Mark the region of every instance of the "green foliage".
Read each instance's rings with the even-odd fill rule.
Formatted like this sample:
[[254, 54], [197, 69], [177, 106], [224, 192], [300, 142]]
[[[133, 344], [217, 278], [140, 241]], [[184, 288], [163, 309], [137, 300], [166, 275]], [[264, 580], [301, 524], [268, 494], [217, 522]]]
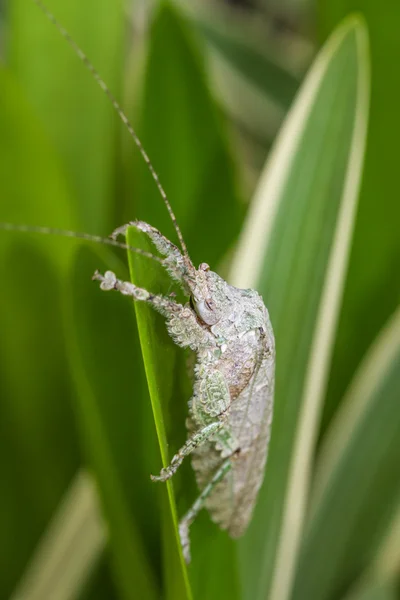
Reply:
[[[270, 311], [276, 337], [277, 359], [274, 428], [265, 482], [253, 522], [241, 545], [241, 563], [249, 598], [262, 598], [272, 585], [272, 598], [286, 597], [285, 586], [290, 589], [290, 576], [299, 536], [319, 413], [323, 398], [351, 233], [365, 142], [365, 124], [368, 112], [368, 67], [365, 34], [361, 23], [350, 20], [334, 33], [309, 72], [281, 133], [276, 142], [272, 157], [262, 176], [232, 270], [232, 276], [240, 287], [256, 286], [262, 292]], [[251, 556], [250, 548], [258, 548], [259, 564]], [[249, 270], [250, 255], [258, 257]]]
[[358, 217], [355, 226], [353, 247], [350, 259], [343, 306], [335, 348], [331, 378], [324, 414], [324, 426], [328, 423], [354, 373], [361, 358], [398, 304], [400, 296], [400, 279], [396, 274], [400, 256], [400, 239], [398, 225], [400, 221], [400, 204], [393, 200], [397, 190], [396, 157], [400, 125], [397, 113], [400, 97], [400, 73], [391, 69], [392, 60], [400, 54], [400, 39], [397, 33], [400, 26], [400, 6], [393, 5], [384, 10], [375, 1], [340, 0], [329, 2], [319, 2], [319, 15], [321, 37], [327, 35], [349, 11], [360, 10], [367, 21], [371, 40], [371, 68], [373, 80], [371, 91], [371, 114], [368, 133], [368, 141]]
[[396, 472], [400, 450], [400, 415], [397, 409], [400, 392], [400, 312], [396, 312], [360, 366], [324, 441], [318, 460], [309, 520], [301, 549], [296, 583], [294, 587], [294, 598], [329, 598], [338, 586], [339, 575], [345, 581], [349, 581], [353, 574], [367, 565], [375, 546], [379, 545], [387, 532], [392, 528], [392, 521], [400, 495], [399, 479], [388, 475]]
[[[382, 117], [372, 101], [371, 133], [377, 147], [367, 150], [367, 168], [357, 211], [369, 102], [369, 61], [366, 29], [362, 19], [351, 17], [335, 30], [318, 55], [297, 92], [295, 70], [274, 61], [270, 39], [265, 49], [219, 23], [204, 11], [189, 19], [167, 1], [148, 9], [146, 35], [136, 27], [127, 39], [121, 5], [110, 0], [87, 2], [52, 0], [48, 5], [94, 63], [118, 99], [124, 94], [129, 114], [169, 196], [194, 263], [207, 262], [237, 286], [256, 287], [263, 295], [275, 329], [277, 348], [276, 405], [267, 472], [252, 523], [244, 537], [235, 542], [213, 524], [204, 510], [192, 528], [192, 565], [185, 567], [176, 524], [198, 494], [188, 459], [168, 485], [151, 483], [148, 474], [159, 472], [185, 440], [185, 418], [191, 391], [186, 354], [172, 344], [160, 315], [115, 293], [103, 294], [90, 279], [94, 271], [109, 268], [154, 292], [178, 292], [157, 263], [130, 253], [128, 271], [125, 255], [78, 240], [0, 231], [0, 273], [2, 285], [0, 320], [0, 451], [3, 482], [0, 517], [3, 547], [7, 549], [0, 572], [0, 596], [33, 600], [82, 599], [217, 599], [328, 600], [397, 597], [400, 492], [396, 470], [400, 456], [400, 345], [398, 312], [386, 325], [364, 360], [362, 356], [394, 308], [398, 279], [390, 275], [398, 247], [392, 234], [380, 243], [375, 262], [367, 258], [372, 251], [369, 232], [395, 215], [397, 201], [388, 181], [385, 148], [379, 145], [378, 122]], [[140, 156], [105, 97], [59, 33], [29, 0], [14, 0], [4, 28], [9, 33], [6, 65], [0, 72], [0, 175], [2, 186], [0, 221], [106, 234], [128, 219], [141, 218], [160, 228], [171, 240], [176, 238], [169, 216]], [[218, 52], [236, 73], [264, 99], [285, 109], [296, 95], [258, 181], [254, 197], [245, 216], [248, 168], [258, 140], [249, 139], [244, 150], [238, 133], [217, 105], [218, 78], [211, 84], [209, 56]], [[129, 231], [129, 244], [154, 251], [138, 232]], [[385, 27], [373, 22], [373, 37], [385, 46]], [[132, 59], [124, 73], [123, 48], [132, 41]], [[374, 97], [390, 93], [382, 74]], [[321, 10], [325, 23], [336, 20], [337, 11]], [[386, 184], [384, 197], [379, 196], [378, 182]]]
[[233, 67], [247, 80], [262, 91], [265, 95], [275, 101], [278, 105], [288, 109], [296, 93], [299, 83], [296, 77], [270, 57], [267, 52], [262, 53], [260, 49], [249, 43], [245, 43], [243, 34], [233, 33], [226, 31], [214, 23], [199, 21], [198, 26], [210, 45], [214, 49]]

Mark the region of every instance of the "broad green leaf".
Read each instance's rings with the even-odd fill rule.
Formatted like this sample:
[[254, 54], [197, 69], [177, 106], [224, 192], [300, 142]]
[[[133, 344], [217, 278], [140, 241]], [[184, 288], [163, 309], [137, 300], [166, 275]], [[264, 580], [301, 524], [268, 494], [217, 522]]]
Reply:
[[273, 100], [283, 109], [288, 109], [293, 100], [299, 85], [298, 79], [275, 60], [255, 46], [249, 39], [245, 42], [243, 36], [235, 35], [221, 26], [200, 20], [197, 24], [201, 32], [212, 48], [216, 51], [235, 69], [247, 80], [258, 88], [269, 98]]
[[157, 551], [159, 526], [150, 489], [149, 473], [152, 454], [152, 436], [145, 426], [150, 420], [147, 394], [143, 394], [141, 360], [137, 345], [137, 335], [133, 319], [131, 303], [121, 295], [101, 293], [97, 283], [91, 281], [90, 276], [97, 268], [101, 271], [111, 267], [124, 278], [124, 270], [119, 262], [106, 254], [95, 254], [84, 248], [77, 256], [71, 283], [70, 296], [72, 307], [68, 329], [70, 336], [69, 354], [78, 391], [77, 406], [78, 422], [91, 469], [96, 480], [108, 528], [115, 582], [123, 599], [145, 598], [150, 600], [159, 596], [156, 578], [148, 559]]
[[398, 199], [397, 152], [400, 133], [400, 120], [397, 116], [400, 99], [400, 70], [392, 69], [393, 57], [400, 55], [400, 38], [397, 34], [400, 27], [400, 3], [388, 3], [383, 6], [373, 0], [334, 0], [327, 2], [323, 1], [318, 2], [319, 30], [325, 37], [350, 10], [361, 10], [366, 20], [371, 38], [371, 66], [373, 77], [370, 124], [368, 134], [368, 146], [360, 198], [360, 207], [355, 225], [354, 242], [351, 254], [335, 351], [328, 393], [324, 411], [324, 425], [327, 425], [343, 395], [361, 359], [397, 305], [400, 295], [400, 279], [397, 274], [400, 257], [400, 238], [399, 234], [400, 206]]
[[[1, 390], [0, 413], [0, 455], [2, 478], [2, 492], [0, 500], [0, 525], [7, 561], [0, 570], [0, 597], [8, 598], [17, 582], [36, 544], [79, 464], [79, 454], [70, 399], [71, 389], [63, 340], [63, 293], [68, 266], [71, 256], [70, 247], [56, 240], [0, 231], [0, 278], [1, 282], [0, 313], [0, 384]], [[1, 182], [0, 221], [41, 225], [51, 219], [55, 223], [74, 229], [75, 221], [65, 179], [52, 147], [13, 77], [8, 71], [0, 69], [0, 178]]]
[[296, 581], [293, 594], [294, 599], [317, 597], [323, 600], [343, 588], [349, 580], [360, 572], [374, 555], [398, 506], [400, 494], [400, 481], [396, 475], [400, 454], [400, 411], [398, 405], [400, 394], [400, 310], [398, 310], [380, 335], [360, 367], [351, 385], [339, 411], [328, 430], [319, 458], [310, 514], [301, 550]]
[[[67, 42], [39, 9], [32, 0], [14, 0], [10, 5], [10, 44], [9, 55], [10, 63], [29, 99], [41, 118], [59, 154], [64, 162], [81, 228], [99, 234], [108, 234], [107, 220], [112, 216], [111, 202], [114, 185], [115, 140], [117, 119], [108, 100]], [[120, 92], [123, 61], [122, 57], [124, 28], [122, 5], [114, 0], [88, 0], [82, 3], [78, 0], [49, 0], [46, 4], [87, 55], [116, 95]]]
[[257, 287], [262, 294], [269, 310], [276, 337], [277, 353], [275, 410], [270, 450], [265, 479], [249, 531], [239, 544], [239, 558], [245, 598], [260, 599], [268, 596], [274, 600], [286, 599], [290, 591], [302, 526], [317, 428], [325, 388], [351, 237], [364, 149], [369, 92], [367, 46], [365, 28], [357, 18], [351, 18], [335, 31], [313, 64], [282, 129], [263, 174], [239, 246], [231, 277], [233, 283], [241, 287]]

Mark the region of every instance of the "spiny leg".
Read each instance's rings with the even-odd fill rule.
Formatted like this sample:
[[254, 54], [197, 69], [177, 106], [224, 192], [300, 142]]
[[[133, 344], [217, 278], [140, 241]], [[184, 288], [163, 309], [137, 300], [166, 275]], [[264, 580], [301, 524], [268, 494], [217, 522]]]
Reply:
[[188, 305], [184, 306], [176, 302], [170, 297], [152, 293], [129, 282], [119, 280], [112, 271], [106, 271], [104, 275], [96, 271], [92, 278], [100, 282], [100, 288], [104, 291], [116, 290], [125, 295], [131, 296], [134, 300], [147, 302], [156, 310], [166, 318], [169, 332], [172, 338], [176, 344], [182, 347], [189, 347], [195, 351], [199, 346], [208, 344], [215, 346], [215, 340], [213, 335], [208, 330], [203, 328], [199, 323], [195, 313]]
[[129, 227], [133, 227], [140, 231], [144, 232], [150, 239], [162, 256], [164, 256], [163, 265], [169, 273], [179, 284], [183, 286], [184, 290], [189, 293], [190, 291], [187, 285], [186, 279], [194, 274], [195, 269], [188, 256], [182, 254], [178, 247], [165, 237], [159, 230], [145, 222], [137, 220], [117, 228], [110, 236], [114, 241], [121, 235], [126, 236]]
[[[174, 456], [169, 465], [161, 470], [160, 476], [156, 477], [152, 476], [152, 481], [165, 481], [173, 476], [183, 461], [183, 459], [218, 433], [226, 426], [226, 418], [230, 408], [231, 400], [229, 389], [224, 376], [219, 370], [212, 370], [204, 374], [204, 372], [195, 385], [193, 396], [191, 402], [191, 415], [199, 428], [192, 433], [180, 450]], [[226, 434], [221, 441], [219, 433], [218, 439], [219, 443], [227, 443]], [[228, 447], [228, 454], [235, 449]]]
[[151, 476], [152, 481], [160, 481], [164, 482], [172, 477], [182, 463], [184, 458], [187, 456], [222, 428], [224, 424], [223, 420], [219, 421], [215, 421], [194, 433], [186, 442], [174, 456], [168, 466], [162, 469], [159, 476]]
[[146, 233], [161, 254], [167, 256], [173, 254], [177, 256], [183, 257], [178, 247], [165, 237], [159, 230], [145, 222], [137, 220], [116, 228], [111, 235], [111, 239], [116, 240], [121, 235], [126, 237], [128, 228], [133, 227], [140, 231]]
[[231, 458], [227, 458], [215, 473], [209, 483], [205, 487], [190, 509], [181, 520], [179, 526], [179, 532], [183, 553], [186, 563], [189, 563], [191, 558], [190, 549], [189, 528], [197, 516], [199, 512], [203, 507], [206, 499], [211, 493], [215, 487], [225, 476], [232, 468]]
[[163, 315], [169, 317], [182, 311], [183, 307], [181, 304], [177, 303], [170, 298], [157, 294], [153, 294], [146, 290], [135, 285], [130, 282], [126, 282], [118, 279], [112, 271], [106, 271], [104, 275], [103, 275], [96, 271], [92, 278], [94, 280], [100, 281], [100, 288], [104, 291], [116, 290], [125, 295], [132, 296], [134, 300], [148, 302], [155, 309]]

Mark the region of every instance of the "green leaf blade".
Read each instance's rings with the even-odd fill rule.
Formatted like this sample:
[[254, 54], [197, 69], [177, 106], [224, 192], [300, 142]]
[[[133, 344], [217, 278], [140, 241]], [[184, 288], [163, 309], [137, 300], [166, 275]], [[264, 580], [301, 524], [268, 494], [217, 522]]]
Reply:
[[[320, 599], [328, 598], [364, 568], [375, 554], [397, 509], [400, 492], [399, 480], [395, 475], [400, 454], [400, 414], [397, 409], [400, 390], [400, 312], [397, 311], [375, 343], [361, 365], [339, 411], [328, 430], [319, 458], [310, 515], [301, 551], [293, 598], [300, 599], [315, 595]], [[375, 507], [384, 508], [378, 512]]]
[[317, 6], [318, 30], [319, 38], [324, 39], [340, 20], [353, 10], [361, 11], [369, 29], [371, 41], [371, 67], [373, 78], [371, 97], [371, 109], [367, 148], [360, 199], [360, 206], [356, 222], [342, 311], [332, 365], [332, 374], [324, 409], [324, 428], [328, 425], [366, 351], [397, 306], [400, 295], [400, 280], [397, 275], [400, 252], [400, 237], [397, 232], [400, 219], [400, 204], [397, 200], [398, 179], [397, 172], [397, 152], [400, 127], [397, 110], [400, 100], [400, 72], [391, 68], [393, 57], [400, 54], [400, 38], [396, 33], [400, 27], [400, 4], [393, 5], [390, 10], [383, 10], [379, 3], [370, 0], [360, 3], [355, 0], [341, 0], [328, 2], [320, 1]]
[[[193, 34], [176, 9], [164, 1], [155, 13], [151, 28], [144, 80], [144, 88], [138, 131], [143, 144], [166, 191], [194, 264], [207, 261], [214, 269], [238, 234], [243, 212], [236, 186], [233, 161], [229, 154], [218, 112], [208, 87], [201, 56]], [[139, 328], [163, 462], [167, 462], [186, 439], [185, 422], [192, 384], [186, 382], [186, 363], [181, 350], [178, 356], [166, 332], [163, 320], [146, 307], [137, 307]], [[210, 599], [219, 597], [228, 589], [237, 594], [233, 543], [213, 525], [207, 515], [203, 514], [192, 528], [192, 563], [189, 568], [190, 580], [195, 597], [205, 595]], [[181, 559], [176, 530], [177, 519], [172, 490], [176, 492], [179, 517], [189, 508], [199, 494], [188, 458], [168, 486], [167, 509], [164, 490], [161, 490], [163, 522], [169, 528], [163, 541], [165, 549], [165, 576], [168, 597], [189, 594], [185, 567], [180, 563]], [[136, 154], [133, 178], [135, 197], [135, 216], [157, 227], [172, 241], [177, 241], [169, 215], [141, 157]], [[172, 284], [152, 263], [143, 267], [140, 260], [130, 256], [132, 281], [154, 292], [169, 293]], [[204, 569], [207, 565], [208, 577], [204, 580]], [[163, 114], [169, 114], [167, 120], [159, 117]], [[225, 574], [221, 579], [221, 563]], [[167, 510], [173, 514], [167, 520]]]
[[[156, 469], [160, 470], [162, 466], [167, 466], [172, 458], [169, 441], [174, 438], [173, 431], [174, 427], [173, 420], [180, 424], [184, 422], [185, 405], [177, 406], [180, 395], [176, 383], [175, 375], [179, 362], [178, 352], [166, 331], [164, 319], [149, 306], [136, 302], [135, 306], [141, 347], [162, 461]], [[177, 509], [174, 493], [174, 482], [169, 481], [165, 483], [153, 483], [153, 493], [161, 494], [162, 527], [164, 571], [167, 598], [191, 600], [192, 596], [186, 565], [185, 565], [179, 538]], [[167, 275], [156, 263], [149, 266], [143, 258], [131, 253], [129, 259], [132, 282], [154, 293], [170, 287], [170, 281]], [[149, 242], [144, 241], [137, 231], [130, 229], [128, 233], [128, 244], [135, 247], [140, 246], [151, 253], [154, 249]]]
[[[72, 252], [56, 240], [0, 231], [0, 278], [3, 283], [0, 304], [0, 324], [1, 436], [0, 451], [4, 490], [0, 503], [2, 539], [7, 552], [7, 567], [0, 570], [0, 596], [9, 597], [52, 514], [79, 464], [79, 451], [77, 447], [73, 413], [69, 397], [72, 387], [70, 383], [63, 337], [63, 291]], [[70, 198], [60, 164], [54, 156], [53, 148], [10, 71], [2, 68], [0, 74], [0, 177], [3, 189], [0, 206], [0, 221], [19, 223], [25, 218], [33, 224], [41, 225], [50, 217], [70, 228], [75, 228], [74, 214], [70, 207]]]
[[[150, 560], [158, 543], [159, 525], [155, 517], [155, 504], [151, 496], [150, 485], [147, 473], [150, 469], [153, 439], [147, 433], [146, 423], [150, 417], [147, 405], [147, 395], [141, 383], [140, 353], [130, 303], [116, 294], [103, 294], [87, 275], [98, 269], [113, 268], [123, 276], [121, 264], [107, 253], [95, 253], [83, 247], [77, 255], [72, 274], [69, 293], [70, 309], [68, 316], [69, 356], [78, 394], [76, 401], [76, 413], [82, 441], [88, 463], [94, 474], [109, 533], [109, 543], [115, 582], [123, 599], [132, 600], [139, 596], [151, 600], [157, 598], [159, 593], [154, 562]], [[147, 447], [147, 455], [143, 455], [137, 448]]]
[[[335, 33], [317, 58], [284, 125], [260, 183], [254, 207], [250, 214], [232, 271], [234, 283], [241, 287], [257, 286], [262, 293], [271, 315], [277, 346], [276, 399], [270, 452], [265, 481], [250, 530], [239, 545], [246, 598], [262, 598], [269, 589], [272, 598], [286, 598], [290, 590], [304, 513], [313, 448], [332, 345], [352, 230], [364, 148], [368, 105], [368, 65], [364, 27], [355, 19], [345, 23]], [[250, 548], [260, 556], [260, 561], [249, 561]]]
[[242, 36], [234, 35], [230, 32], [226, 32], [222, 25], [200, 20], [197, 25], [212, 49], [219, 53], [230, 65], [240, 73], [242, 77], [261, 91], [268, 98], [272, 99], [281, 109], [289, 109], [299, 86], [299, 80], [276, 61], [252, 45], [249, 39], [245, 42]]
[[[111, 216], [113, 198], [115, 146], [118, 119], [105, 95], [101, 93], [97, 84], [57, 29], [31, 0], [16, 0], [10, 4], [10, 40], [9, 57], [11, 67], [18, 78], [29, 100], [41, 119], [64, 165], [80, 226], [84, 231], [107, 234], [107, 221]], [[116, 96], [120, 93], [123, 59], [123, 13], [121, 6], [111, 0], [90, 1], [83, 3], [72, 0], [50, 0], [45, 4], [86, 54]], [[93, 27], [93, 15], [97, 18]]]

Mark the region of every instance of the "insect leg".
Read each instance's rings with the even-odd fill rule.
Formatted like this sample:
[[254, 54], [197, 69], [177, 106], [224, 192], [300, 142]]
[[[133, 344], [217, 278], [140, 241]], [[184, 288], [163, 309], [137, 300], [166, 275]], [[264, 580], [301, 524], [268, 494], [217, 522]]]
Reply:
[[125, 295], [132, 296], [134, 300], [147, 302], [152, 305], [154, 309], [167, 318], [167, 324], [169, 333], [176, 344], [182, 347], [189, 347], [195, 351], [200, 345], [213, 344], [215, 341], [211, 333], [200, 325], [193, 311], [188, 305], [184, 306], [176, 302], [169, 297], [152, 293], [131, 283], [119, 280], [113, 272], [107, 270], [103, 276], [97, 270], [93, 277], [94, 280], [100, 281], [100, 288], [105, 291], [116, 290]]
[[181, 257], [182, 255], [178, 247], [165, 237], [159, 230], [143, 221], [136, 220], [122, 226], [121, 226], [114, 230], [110, 237], [115, 240], [120, 235], [126, 236], [128, 228], [133, 227], [147, 234], [157, 249], [163, 256], [167, 256], [179, 253]]
[[116, 229], [110, 236], [115, 241], [120, 234], [125, 236], [129, 227], [133, 227], [140, 231], [144, 232], [150, 239], [158, 251], [162, 256], [166, 257], [163, 261], [163, 265], [169, 273], [178, 283], [182, 285], [186, 292], [189, 292], [185, 279], [192, 273], [193, 275], [194, 268], [191, 262], [187, 256], [182, 254], [178, 247], [165, 237], [159, 230], [143, 221], [136, 220], [131, 222]]
[[151, 476], [152, 481], [165, 481], [171, 478], [176, 472], [183, 461], [183, 459], [222, 428], [224, 424], [224, 420], [217, 420], [194, 433], [174, 456], [168, 466], [162, 469], [159, 476]]
[[190, 551], [189, 528], [197, 516], [199, 512], [203, 507], [206, 499], [211, 493], [215, 487], [225, 476], [230, 470], [232, 466], [230, 457], [222, 463], [222, 464], [205, 487], [190, 509], [181, 520], [179, 526], [179, 533], [184, 556], [186, 563], [190, 563]]
[[135, 285], [130, 282], [126, 282], [118, 279], [112, 271], [106, 271], [104, 275], [103, 275], [96, 271], [92, 278], [92, 279], [100, 281], [100, 288], [105, 291], [116, 290], [125, 295], [132, 296], [134, 300], [147, 302], [153, 306], [153, 308], [166, 317], [171, 317], [172, 314], [181, 312], [184, 307], [170, 298], [157, 294], [153, 294], [146, 290]]

